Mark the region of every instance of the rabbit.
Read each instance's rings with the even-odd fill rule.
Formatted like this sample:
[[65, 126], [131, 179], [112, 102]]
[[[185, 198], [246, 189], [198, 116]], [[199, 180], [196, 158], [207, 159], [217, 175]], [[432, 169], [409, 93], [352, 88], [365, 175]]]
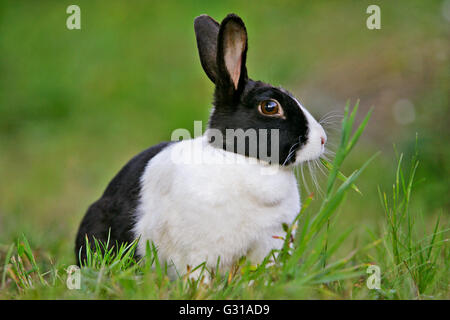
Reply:
[[[207, 76], [215, 85], [213, 106], [207, 128], [202, 136], [180, 141], [163, 142], [144, 151], [130, 160], [110, 182], [101, 198], [90, 206], [80, 225], [76, 241], [75, 253], [79, 265], [86, 259], [85, 238], [92, 244], [93, 238], [115, 245], [131, 242], [138, 239], [135, 255], [139, 258], [144, 256], [147, 242], [153, 243], [157, 249], [159, 260], [167, 264], [171, 275], [183, 275], [202, 263], [209, 269], [229, 270], [244, 255], [254, 264], [261, 263], [268, 254], [282, 247], [285, 231], [282, 224], [291, 224], [300, 210], [300, 199], [298, 183], [293, 168], [300, 163], [320, 157], [323, 153], [327, 137], [322, 127], [294, 96], [283, 88], [250, 79], [247, 74], [246, 57], [248, 47], [247, 30], [241, 18], [234, 14], [228, 14], [220, 24], [207, 15], [198, 16], [193, 22], [201, 64]], [[267, 152], [270, 156], [250, 153], [250, 142], [246, 142], [243, 148], [230, 147], [230, 142], [236, 138], [228, 139], [227, 134], [230, 129], [243, 132], [250, 130], [270, 132], [264, 144], [261, 137], [257, 139], [257, 151], [275, 142], [278, 146], [276, 157], [271, 157], [276, 152]], [[216, 138], [221, 134], [226, 137], [225, 141]], [[261, 169], [273, 169], [269, 174]], [[192, 162], [192, 157], [202, 159]]]

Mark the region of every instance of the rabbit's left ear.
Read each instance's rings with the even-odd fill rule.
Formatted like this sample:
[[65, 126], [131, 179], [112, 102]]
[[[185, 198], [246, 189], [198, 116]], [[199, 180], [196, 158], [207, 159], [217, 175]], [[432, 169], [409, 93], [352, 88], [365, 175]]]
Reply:
[[194, 21], [194, 26], [199, 54], [201, 63], [204, 70], [207, 75], [214, 84], [217, 78], [217, 66], [216, 62], [217, 54], [217, 41], [219, 30], [219, 23], [207, 15], [202, 15], [197, 17]]
[[222, 22], [220, 25], [217, 44], [217, 66], [220, 83], [216, 83], [216, 85], [221, 86], [230, 93], [240, 92], [243, 88], [247, 79], [246, 61], [247, 45], [247, 33], [244, 23], [241, 18], [234, 14], [229, 14]]

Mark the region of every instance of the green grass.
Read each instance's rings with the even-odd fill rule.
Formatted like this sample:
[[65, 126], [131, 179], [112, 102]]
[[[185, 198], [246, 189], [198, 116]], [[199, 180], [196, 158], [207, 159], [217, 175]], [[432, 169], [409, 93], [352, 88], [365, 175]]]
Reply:
[[[287, 233], [282, 250], [272, 253], [259, 265], [250, 265], [244, 257], [230, 270], [207, 270], [202, 263], [191, 270], [202, 269], [202, 275], [197, 279], [191, 279], [188, 274], [171, 281], [167, 274], [167, 265], [159, 262], [157, 248], [147, 241], [145, 256], [137, 262], [133, 257], [137, 242], [122, 245], [118, 248], [95, 240], [94, 250], [87, 250], [87, 258], [81, 269], [81, 289], [69, 290], [66, 285], [68, 264], [63, 261], [43, 261], [42, 253], [37, 260], [25, 234], [7, 249], [3, 262], [0, 298], [63, 299], [281, 299], [317, 298], [338, 299], [414, 299], [448, 298], [449, 260], [448, 227], [441, 225], [438, 218], [431, 232], [418, 237], [417, 217], [411, 213], [410, 203], [415, 183], [415, 174], [418, 167], [417, 154], [412, 158], [408, 174], [404, 174], [403, 155], [399, 155], [391, 196], [380, 189], [379, 193], [386, 215], [380, 230], [368, 230], [369, 238], [343, 255], [337, 254], [344, 241], [351, 235], [353, 227], [350, 223], [347, 230], [332, 228], [339, 208], [349, 192], [355, 192], [355, 181], [372, 162], [373, 156], [346, 178], [340, 171], [343, 163], [357, 142], [369, 120], [370, 112], [355, 130], [354, 128], [358, 103], [350, 113], [347, 103], [342, 124], [341, 140], [332, 164], [327, 162], [329, 169], [326, 193], [316, 211], [309, 206], [314, 201], [312, 195], [304, 200], [301, 211], [292, 225], [284, 226]], [[368, 289], [365, 284], [367, 277], [366, 270], [372, 263], [381, 267], [381, 289]]]

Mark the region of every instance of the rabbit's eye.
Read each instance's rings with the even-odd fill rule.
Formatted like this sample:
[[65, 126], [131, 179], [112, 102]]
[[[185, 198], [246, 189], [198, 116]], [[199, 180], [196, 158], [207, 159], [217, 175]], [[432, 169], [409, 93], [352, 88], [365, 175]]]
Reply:
[[271, 99], [269, 100], [265, 100], [260, 103], [258, 108], [260, 113], [264, 115], [275, 116], [281, 116], [282, 114], [282, 110], [279, 104], [276, 100]]

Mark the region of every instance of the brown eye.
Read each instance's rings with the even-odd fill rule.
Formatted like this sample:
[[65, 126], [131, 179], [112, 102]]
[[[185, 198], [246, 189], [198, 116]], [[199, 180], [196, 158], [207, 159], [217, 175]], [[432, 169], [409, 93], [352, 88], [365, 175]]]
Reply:
[[281, 115], [281, 108], [279, 104], [276, 100], [270, 99], [271, 100], [266, 100], [261, 102], [259, 106], [259, 111], [264, 115], [274, 116], [275, 115]]

